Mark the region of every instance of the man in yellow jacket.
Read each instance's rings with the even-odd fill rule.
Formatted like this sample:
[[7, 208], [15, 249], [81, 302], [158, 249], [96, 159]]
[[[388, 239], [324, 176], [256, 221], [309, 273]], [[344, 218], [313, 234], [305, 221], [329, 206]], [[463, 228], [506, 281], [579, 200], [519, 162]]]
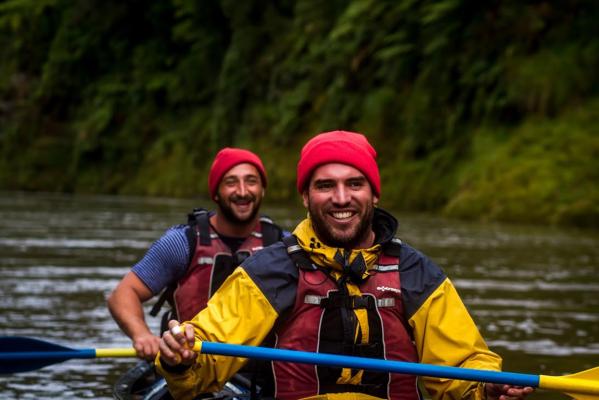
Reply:
[[[169, 330], [163, 335], [156, 361], [159, 372], [165, 376], [171, 394], [178, 399], [192, 398], [202, 393], [217, 390], [248, 361], [242, 358], [196, 354], [188, 349], [197, 340], [259, 346], [272, 330], [276, 336], [276, 348], [341, 354], [488, 370], [501, 370], [501, 358], [489, 350], [452, 283], [438, 266], [421, 253], [395, 238], [398, 223], [392, 215], [377, 207], [381, 191], [375, 150], [362, 134], [334, 130], [317, 135], [303, 147], [297, 169], [297, 186], [309, 215], [297, 226], [292, 236], [259, 252], [242, 263], [213, 296], [205, 310], [180, 326], [177, 321], [169, 321]], [[326, 398], [358, 398], [421, 399], [416, 376], [283, 362], [272, 362], [275, 395], [277, 399]], [[494, 384], [486, 384], [439, 378], [422, 378], [423, 386], [434, 399], [522, 399], [534, 389]]]

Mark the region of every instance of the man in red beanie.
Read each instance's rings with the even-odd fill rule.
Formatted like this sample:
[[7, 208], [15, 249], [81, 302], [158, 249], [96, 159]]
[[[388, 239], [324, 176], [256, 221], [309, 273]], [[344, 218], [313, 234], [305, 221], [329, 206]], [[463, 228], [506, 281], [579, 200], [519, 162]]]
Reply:
[[208, 299], [241, 261], [256, 251], [281, 239], [283, 231], [269, 219], [258, 214], [267, 184], [267, 175], [262, 162], [257, 155], [247, 150], [236, 148], [223, 148], [216, 156], [209, 172], [208, 183], [210, 197], [217, 205], [217, 210], [213, 212], [197, 208], [189, 216], [187, 224], [172, 227], [154, 243], [145, 255], [122, 280], [108, 298], [109, 310], [120, 327], [131, 339], [139, 357], [150, 360], [154, 359], [158, 351], [159, 337], [153, 334], [145, 321], [142, 304], [162, 292], [163, 294], [152, 311], [155, 316], [166, 299], [173, 307], [173, 317], [183, 321], [191, 318], [204, 308]]
[[[377, 206], [382, 191], [375, 151], [362, 134], [335, 130], [317, 135], [303, 147], [297, 169], [297, 187], [309, 216], [294, 229], [293, 235], [245, 260], [213, 297], [206, 308], [188, 322], [169, 321], [169, 331], [164, 333], [156, 361], [159, 373], [164, 374], [173, 397], [184, 399], [221, 387], [233, 372], [245, 364], [246, 359], [193, 353], [190, 349], [197, 340], [258, 346], [274, 328], [277, 348], [491, 370], [501, 370], [501, 358], [488, 348], [452, 283], [438, 266], [420, 252], [394, 237], [399, 223], [392, 215]], [[274, 361], [272, 365], [276, 399], [376, 399], [380, 398], [414, 400], [422, 398], [416, 376], [375, 371]], [[426, 377], [422, 377], [422, 385], [434, 399], [522, 399], [532, 392], [533, 388]]]

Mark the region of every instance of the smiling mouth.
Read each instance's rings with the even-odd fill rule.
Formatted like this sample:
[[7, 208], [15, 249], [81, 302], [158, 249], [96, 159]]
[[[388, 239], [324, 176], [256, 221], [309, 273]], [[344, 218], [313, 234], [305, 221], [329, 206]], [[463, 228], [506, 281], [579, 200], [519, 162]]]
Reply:
[[340, 212], [332, 212], [330, 215], [334, 218], [338, 220], [343, 220], [351, 218], [354, 214], [353, 212], [349, 211], [344, 211]]
[[237, 205], [242, 206], [248, 205], [252, 203], [252, 200], [250, 199], [235, 199], [237, 200], [233, 200], [232, 203]]

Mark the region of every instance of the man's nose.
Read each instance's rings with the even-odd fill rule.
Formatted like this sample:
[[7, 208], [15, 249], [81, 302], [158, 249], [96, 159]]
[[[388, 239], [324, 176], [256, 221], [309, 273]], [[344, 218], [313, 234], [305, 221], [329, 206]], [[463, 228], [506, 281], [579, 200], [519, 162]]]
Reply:
[[239, 197], [245, 197], [248, 192], [248, 189], [246, 183], [242, 182], [240, 182], [237, 189]]
[[347, 189], [344, 185], [338, 185], [335, 189], [333, 195], [333, 203], [337, 205], [347, 205], [350, 201], [351, 197], [350, 194]]

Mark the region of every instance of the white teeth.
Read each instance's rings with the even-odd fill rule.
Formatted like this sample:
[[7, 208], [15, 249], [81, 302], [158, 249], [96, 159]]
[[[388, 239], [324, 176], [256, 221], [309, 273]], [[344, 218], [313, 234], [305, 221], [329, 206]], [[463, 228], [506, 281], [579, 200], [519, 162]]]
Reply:
[[343, 219], [348, 218], [352, 216], [352, 213], [348, 211], [344, 212], [334, 212], [332, 213], [333, 217], [339, 219]]

